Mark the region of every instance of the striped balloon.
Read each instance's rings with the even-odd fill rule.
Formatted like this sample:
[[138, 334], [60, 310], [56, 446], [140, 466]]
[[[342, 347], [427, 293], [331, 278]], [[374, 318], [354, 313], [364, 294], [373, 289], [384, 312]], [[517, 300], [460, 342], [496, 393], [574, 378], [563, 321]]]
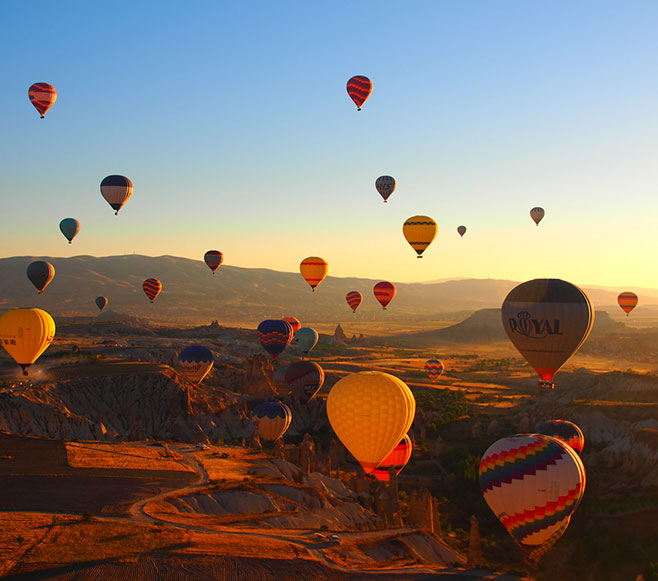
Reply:
[[351, 309], [352, 309], [354, 313], [361, 303], [363, 298], [363, 296], [360, 292], [356, 291], [349, 291], [346, 296], [346, 300]]
[[157, 279], [153, 278], [149, 278], [144, 281], [142, 287], [144, 292], [149, 299], [152, 304], [155, 299], [160, 293], [162, 289], [162, 283]]
[[401, 441], [385, 459], [373, 470], [369, 471], [364, 468], [366, 474], [370, 473], [379, 481], [388, 482], [390, 479], [389, 468], [394, 468], [397, 475], [399, 474], [409, 461], [411, 457], [413, 448], [411, 440], [409, 436], [405, 435]]
[[433, 383], [437, 381], [439, 377], [444, 371], [444, 364], [439, 360], [435, 359], [431, 359], [426, 362], [424, 369], [427, 374]]
[[266, 351], [270, 354], [271, 358], [274, 359], [281, 353], [282, 353], [291, 341], [293, 336], [292, 327], [288, 322], [279, 319], [277, 320], [265, 320], [260, 323], [257, 329], [258, 340]]
[[536, 224], [538, 226], [540, 221], [544, 218], [545, 214], [545, 210], [543, 208], [539, 207], [535, 207], [530, 210], [530, 215], [532, 219]]
[[121, 208], [128, 200], [132, 196], [134, 187], [132, 181], [127, 177], [119, 175], [111, 175], [104, 178], [100, 185], [101, 194], [108, 203], [115, 211], [116, 216]]
[[358, 110], [360, 111], [363, 104], [368, 98], [372, 91], [372, 82], [367, 76], [357, 75], [359, 76], [354, 76], [348, 80], [346, 89], [349, 95], [356, 105]]
[[213, 273], [219, 268], [223, 262], [224, 258], [223, 253], [217, 250], [208, 250], [204, 255], [204, 261]]
[[467, 230], [467, 229], [465, 226], [461, 225], [457, 228], [457, 230], [460, 235], [460, 237], [463, 237]]
[[318, 363], [307, 361], [296, 361], [289, 366], [285, 373], [285, 380], [294, 397], [303, 404], [311, 400], [321, 388], [323, 384], [325, 376], [323, 368]]
[[291, 410], [284, 404], [280, 402], [265, 402], [256, 406], [252, 413], [252, 419], [256, 432], [264, 439], [270, 441], [274, 441], [283, 436], [291, 424], [292, 416]]
[[586, 481], [585, 470], [581, 460], [571, 447], [554, 438], [539, 434], [523, 434], [499, 439], [486, 451], [481, 460], [479, 471], [480, 486], [486, 502], [517, 543], [527, 553], [529, 558], [537, 560], [564, 532], [584, 493]]
[[53, 86], [44, 82], [40, 82], [31, 85], [28, 91], [28, 95], [31, 102], [40, 114], [41, 118], [43, 119], [46, 113], [55, 102], [57, 98], [57, 92]]
[[373, 292], [375, 297], [385, 310], [388, 304], [392, 301], [396, 294], [396, 287], [392, 282], [383, 281], [374, 285]]
[[403, 227], [403, 234], [407, 241], [417, 253], [418, 258], [422, 258], [422, 254], [436, 237], [438, 229], [437, 223], [431, 217], [418, 215], [411, 217], [404, 222]]
[[575, 423], [565, 420], [552, 419], [540, 422], [534, 430], [538, 433], [556, 438], [570, 446], [580, 455], [584, 447], [584, 435], [581, 429]]
[[301, 324], [300, 320], [294, 317], [284, 317], [282, 320], [287, 322], [291, 325], [293, 333], [293, 337], [297, 331], [301, 328]]
[[634, 309], [638, 302], [638, 297], [634, 292], [626, 291], [628, 292], [623, 292], [618, 295], [617, 299], [619, 306], [625, 311], [628, 317], [630, 312]]
[[323, 281], [327, 274], [328, 270], [328, 263], [323, 259], [319, 257], [306, 257], [300, 264], [300, 272], [305, 280], [311, 287], [314, 293], [315, 288]]
[[375, 186], [378, 192], [381, 196], [386, 203], [387, 200], [394, 191], [396, 187], [396, 181], [393, 177], [386, 175], [378, 177], [375, 183]]

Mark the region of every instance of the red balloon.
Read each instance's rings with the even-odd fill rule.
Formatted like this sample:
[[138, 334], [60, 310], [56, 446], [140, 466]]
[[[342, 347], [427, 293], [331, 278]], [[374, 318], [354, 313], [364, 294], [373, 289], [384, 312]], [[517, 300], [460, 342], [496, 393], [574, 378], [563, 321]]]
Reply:
[[361, 107], [371, 94], [372, 90], [372, 82], [367, 76], [358, 75], [349, 79], [347, 83], [347, 92], [356, 105], [358, 110], [361, 110]]
[[392, 282], [383, 281], [376, 284], [373, 289], [374, 295], [385, 310], [387, 305], [392, 301], [396, 294], [396, 287]]

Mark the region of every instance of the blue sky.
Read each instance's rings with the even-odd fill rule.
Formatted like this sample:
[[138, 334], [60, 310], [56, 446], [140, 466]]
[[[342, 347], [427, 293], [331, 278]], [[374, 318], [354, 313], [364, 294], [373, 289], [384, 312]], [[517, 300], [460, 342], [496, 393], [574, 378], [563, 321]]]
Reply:
[[[658, 172], [658, 62], [658, 5], [654, 2], [377, 2], [298, 2], [193, 3], [167, 2], [6, 2], [1, 4], [3, 71], [0, 191], [3, 195], [4, 227], [0, 233], [0, 255], [169, 254], [200, 259], [208, 248], [223, 250], [227, 264], [295, 271], [306, 255], [324, 256], [335, 276], [360, 276], [410, 282], [455, 277], [527, 279], [554, 276], [582, 284], [658, 287], [658, 276], [652, 270], [658, 239], [655, 224]], [[439, 235], [420, 262], [401, 235], [402, 222], [416, 213], [429, 215], [439, 223]], [[132, 178], [136, 191], [117, 218], [99, 194], [100, 179], [115, 172]], [[40, 80], [55, 85], [59, 99], [42, 121], [27, 99], [27, 87]], [[374, 92], [359, 113], [345, 92], [346, 79], [359, 73], [372, 78]], [[398, 189], [384, 205], [373, 187], [382, 173], [396, 176]], [[57, 228], [60, 219], [71, 216], [81, 221], [82, 231], [70, 247]], [[538, 229], [527, 214], [536, 204], [546, 208], [546, 217]], [[461, 223], [469, 228], [462, 240], [455, 231]]]

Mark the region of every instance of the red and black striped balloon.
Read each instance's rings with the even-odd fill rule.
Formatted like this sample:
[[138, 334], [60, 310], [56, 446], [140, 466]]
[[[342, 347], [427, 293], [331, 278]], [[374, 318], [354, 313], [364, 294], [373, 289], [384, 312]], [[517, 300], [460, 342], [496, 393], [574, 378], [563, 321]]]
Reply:
[[57, 93], [54, 87], [48, 83], [40, 82], [30, 86], [28, 93], [29, 98], [32, 104], [40, 114], [43, 120], [45, 114], [55, 102], [57, 98]]
[[214, 274], [215, 270], [223, 263], [224, 257], [222, 252], [217, 250], [208, 250], [204, 255], [204, 260], [206, 264]]
[[364, 296], [360, 292], [356, 291], [351, 291], [346, 294], [346, 300], [351, 309], [352, 309], [354, 313], [361, 303]]
[[158, 279], [150, 278], [145, 280], [142, 286], [144, 292], [151, 302], [152, 303], [162, 290], [162, 283]]
[[349, 79], [347, 83], [347, 91], [350, 97], [357, 106], [357, 110], [361, 110], [361, 107], [371, 94], [372, 90], [372, 82], [367, 76], [357, 75]]

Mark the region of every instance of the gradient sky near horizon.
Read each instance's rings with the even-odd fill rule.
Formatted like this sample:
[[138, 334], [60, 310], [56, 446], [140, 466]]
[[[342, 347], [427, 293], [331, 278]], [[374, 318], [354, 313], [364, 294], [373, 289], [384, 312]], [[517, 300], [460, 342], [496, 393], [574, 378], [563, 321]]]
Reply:
[[[0, 256], [171, 255], [201, 259], [208, 248], [223, 251], [226, 264], [296, 272], [301, 259], [315, 254], [328, 260], [331, 274], [413, 282], [459, 277], [525, 279], [556, 276], [578, 284], [658, 288], [655, 267], [658, 166], [658, 2], [379, 1], [359, 2], [29, 2], [0, 2], [3, 89], [0, 93], [3, 227], [0, 231]], [[439, 225], [439, 235], [420, 261], [402, 236], [402, 222], [415, 214], [431, 215]], [[130, 176], [136, 190], [117, 218], [100, 195], [99, 182], [109, 173]], [[59, 98], [43, 121], [28, 101], [27, 87], [38, 81], [54, 84]], [[373, 93], [359, 113], [345, 91], [347, 79], [360, 73], [373, 79]], [[385, 173], [397, 178], [398, 188], [385, 205], [373, 187], [375, 179]], [[77, 217], [83, 229], [70, 246], [58, 230], [60, 219]], [[546, 218], [537, 228], [528, 215], [533, 205], [546, 208]], [[455, 231], [461, 223], [469, 228], [463, 239]]]

